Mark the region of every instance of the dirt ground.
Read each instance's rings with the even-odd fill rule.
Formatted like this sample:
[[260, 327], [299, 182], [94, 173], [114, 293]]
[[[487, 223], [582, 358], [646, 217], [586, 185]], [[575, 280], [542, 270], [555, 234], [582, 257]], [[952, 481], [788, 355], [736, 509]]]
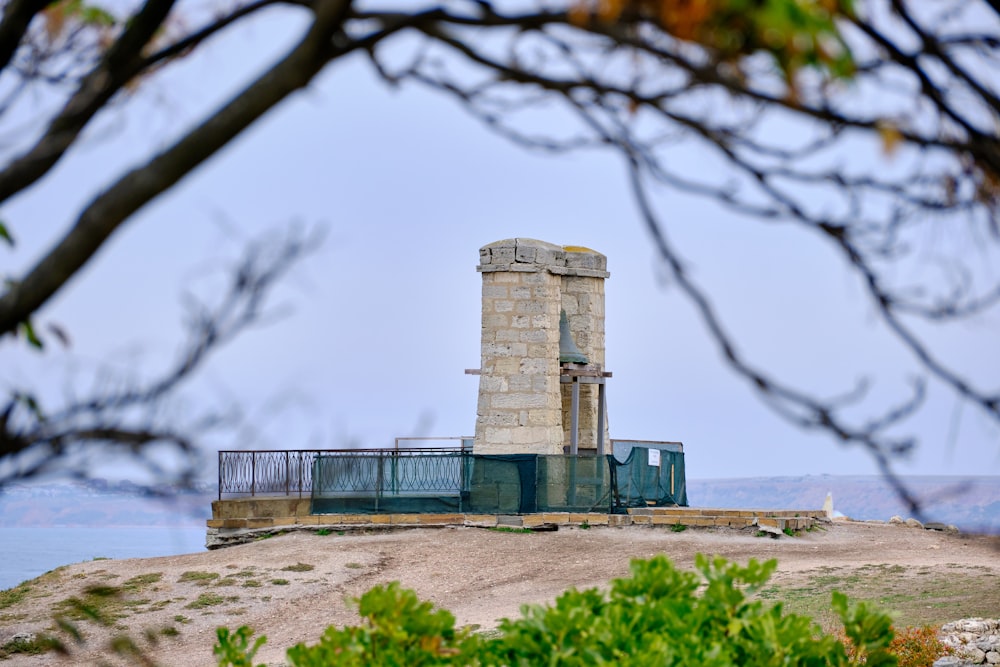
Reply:
[[[627, 575], [629, 560], [665, 553], [680, 567], [692, 568], [696, 553], [717, 554], [739, 562], [777, 558], [780, 566], [772, 582], [786, 587], [821, 569], [866, 566], [897, 566], [923, 572], [972, 569], [1000, 581], [1000, 538], [949, 534], [897, 525], [837, 523], [801, 536], [773, 539], [731, 529], [692, 529], [674, 533], [667, 528], [627, 527], [564, 528], [552, 533], [507, 533], [475, 528], [418, 529], [383, 533], [292, 533], [211, 552], [149, 559], [101, 560], [66, 566], [29, 583], [20, 600], [0, 609], [0, 646], [16, 632], [42, 632], [51, 627], [53, 611], [70, 609], [64, 600], [76, 596], [82, 600], [88, 586], [120, 587], [124, 596], [101, 600], [109, 614], [119, 617], [117, 633], [126, 629], [136, 636], [170, 627], [155, 651], [163, 665], [193, 667], [215, 664], [211, 653], [216, 627], [248, 625], [269, 638], [254, 661], [281, 666], [286, 648], [298, 642], [315, 642], [327, 625], [356, 623], [356, 612], [348, 601], [376, 584], [397, 580], [426, 599], [455, 613], [458, 624], [492, 628], [504, 617], [518, 616], [520, 604], [550, 602], [565, 589], [605, 585], [611, 578]], [[82, 653], [67, 661], [51, 653], [37, 656], [14, 655], [1, 663], [6, 666], [84, 664], [95, 661], [113, 631], [80, 621], [88, 639]]]

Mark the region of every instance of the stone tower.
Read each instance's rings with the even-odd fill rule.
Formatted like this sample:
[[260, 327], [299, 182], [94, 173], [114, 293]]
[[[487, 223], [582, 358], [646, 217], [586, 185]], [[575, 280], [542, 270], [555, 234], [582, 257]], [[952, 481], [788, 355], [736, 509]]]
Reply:
[[[588, 361], [587, 372], [601, 374], [605, 362], [604, 281], [608, 276], [605, 255], [582, 247], [556, 245], [532, 239], [518, 238], [494, 242], [481, 248], [478, 270], [482, 275], [482, 344], [479, 393], [474, 448], [476, 454], [510, 454], [515, 453], [564, 454], [571, 438], [570, 419], [571, 384], [559, 362], [560, 312], [566, 311], [572, 336]], [[580, 384], [579, 448], [596, 447], [599, 403], [597, 384]], [[606, 418], [603, 425], [605, 443], [609, 443]]]

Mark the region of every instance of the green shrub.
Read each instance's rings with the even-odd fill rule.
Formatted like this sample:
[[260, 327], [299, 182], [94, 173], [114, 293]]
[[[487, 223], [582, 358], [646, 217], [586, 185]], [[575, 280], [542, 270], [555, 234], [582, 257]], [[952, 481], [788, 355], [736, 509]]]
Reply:
[[890, 652], [898, 658], [899, 667], [921, 667], [927, 665], [932, 665], [934, 661], [943, 656], [951, 653], [951, 649], [942, 643], [938, 635], [938, 629], [930, 626], [926, 626], [918, 628], [908, 627], [896, 633], [889, 647]]
[[[453, 615], [418, 599], [413, 591], [402, 589], [397, 582], [373, 588], [358, 600], [362, 625], [342, 628], [328, 627], [316, 645], [298, 644], [287, 651], [288, 662], [296, 667], [387, 665], [437, 665], [524, 666], [643, 665], [725, 667], [734, 665], [806, 667], [864, 665], [871, 667], [897, 665], [896, 659], [887, 649], [893, 636], [889, 618], [863, 605], [849, 606], [845, 596], [834, 593], [832, 605], [844, 624], [844, 635], [857, 650], [849, 655], [843, 643], [823, 633], [810, 618], [784, 613], [780, 604], [768, 605], [750, 596], [768, 581], [777, 564], [773, 560], [762, 564], [752, 560], [744, 568], [720, 558], [697, 557], [698, 574], [678, 570], [662, 555], [647, 561], [632, 561], [632, 577], [614, 580], [608, 592], [595, 589], [566, 591], [551, 606], [525, 605], [520, 619], [502, 621], [499, 631], [488, 636], [473, 634], [470, 629], [455, 630]], [[243, 627], [232, 634], [221, 629], [215, 651], [222, 667], [246, 667], [263, 638], [250, 647], [251, 629]]]
[[218, 657], [218, 667], [253, 667], [252, 661], [255, 654], [266, 641], [265, 637], [258, 638], [251, 647], [249, 641], [253, 633], [245, 626], [231, 634], [227, 628], [221, 627], [217, 629], [218, 642], [213, 649], [214, 654]]

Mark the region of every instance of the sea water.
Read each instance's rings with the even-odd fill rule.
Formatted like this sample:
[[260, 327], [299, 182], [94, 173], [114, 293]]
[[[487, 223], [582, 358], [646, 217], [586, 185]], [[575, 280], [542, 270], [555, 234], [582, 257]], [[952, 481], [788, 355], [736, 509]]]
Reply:
[[0, 527], [0, 590], [10, 588], [60, 566], [101, 558], [141, 558], [174, 555], [205, 551], [205, 525], [184, 525], [180, 526], [100, 527]]

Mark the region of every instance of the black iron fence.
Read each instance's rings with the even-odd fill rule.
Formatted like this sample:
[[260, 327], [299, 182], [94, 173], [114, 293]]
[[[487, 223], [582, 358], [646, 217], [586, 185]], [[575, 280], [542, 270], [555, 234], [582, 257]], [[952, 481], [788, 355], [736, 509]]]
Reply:
[[313, 470], [313, 496], [328, 495], [341, 497], [392, 494], [404, 493], [408, 495], [435, 494], [457, 494], [467, 489], [468, 465], [471, 460], [471, 450], [439, 451], [435, 450], [400, 451], [384, 450], [380, 452], [348, 453], [338, 453], [320, 456]]
[[[626, 440], [612, 440], [614, 457], [513, 455], [473, 457], [471, 438], [400, 439], [392, 449], [219, 451], [219, 497], [286, 496], [310, 497], [314, 503], [319, 499], [340, 511], [378, 511], [393, 506], [399, 511], [421, 511], [418, 506], [461, 509], [471, 506], [493, 506], [506, 512], [535, 511], [538, 506], [561, 511], [560, 507], [619, 507], [642, 506], [648, 502], [686, 504], [683, 446], [679, 443]], [[460, 441], [461, 447], [406, 446], [414, 442], [424, 445], [430, 441]]]
[[[313, 473], [316, 460], [321, 457], [334, 457], [343, 462], [338, 480], [334, 483], [353, 487], [359, 492], [373, 489], [384, 466], [373, 463], [379, 459], [408, 460], [415, 454], [451, 453], [471, 450], [471, 438], [397, 438], [394, 449], [349, 449], [281, 450], [224, 450], [218, 452], [218, 499], [251, 496], [291, 496], [306, 497], [312, 494], [314, 487]], [[414, 463], [405, 464], [399, 468], [408, 478], [424, 475], [419, 459]], [[460, 446], [408, 446], [413, 443], [447, 442], [460, 441]]]

